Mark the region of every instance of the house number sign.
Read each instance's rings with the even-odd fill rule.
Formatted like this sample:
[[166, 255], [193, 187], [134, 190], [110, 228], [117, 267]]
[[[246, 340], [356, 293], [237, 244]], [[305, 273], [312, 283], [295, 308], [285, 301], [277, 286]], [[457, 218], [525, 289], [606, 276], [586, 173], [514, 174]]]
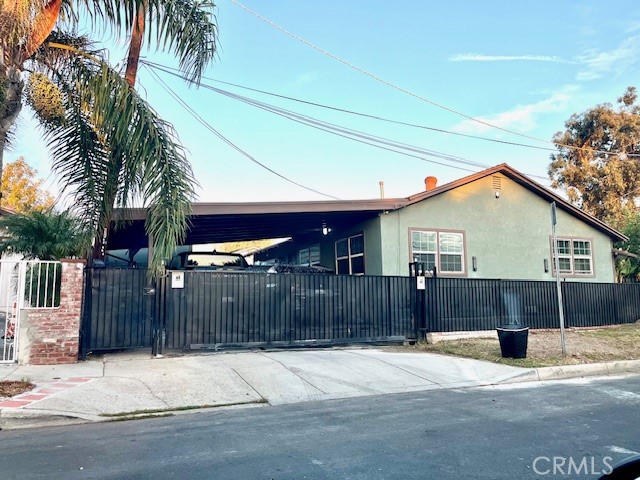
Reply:
[[183, 289], [184, 287], [184, 272], [178, 271], [180, 272], [171, 272], [171, 287], [174, 289]]

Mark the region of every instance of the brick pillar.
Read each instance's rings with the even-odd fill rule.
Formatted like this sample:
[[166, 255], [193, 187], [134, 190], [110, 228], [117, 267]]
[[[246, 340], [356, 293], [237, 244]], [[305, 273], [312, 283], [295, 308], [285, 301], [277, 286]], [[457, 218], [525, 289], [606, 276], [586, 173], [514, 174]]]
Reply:
[[54, 364], [74, 363], [78, 362], [79, 346], [79, 335], [82, 310], [84, 260], [64, 259], [62, 264], [60, 300], [60, 306], [52, 309], [25, 309], [21, 312], [20, 325], [20, 337], [18, 353], [19, 364], [49, 365]]

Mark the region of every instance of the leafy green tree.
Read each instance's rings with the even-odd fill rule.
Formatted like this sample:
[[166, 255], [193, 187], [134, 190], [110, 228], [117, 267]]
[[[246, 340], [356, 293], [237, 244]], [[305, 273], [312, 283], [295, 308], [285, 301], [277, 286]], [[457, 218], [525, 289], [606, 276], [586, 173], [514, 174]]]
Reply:
[[[140, 44], [143, 30], [134, 28], [141, 18], [147, 26], [147, 38], [163, 49], [174, 53], [188, 78], [197, 82], [215, 54], [217, 29], [214, 20], [212, 3], [207, 0], [0, 0], [0, 168], [8, 134], [20, 112], [23, 99], [33, 108], [45, 132], [54, 158], [53, 168], [60, 176], [64, 187], [74, 194], [76, 210], [96, 235], [95, 254], [99, 254], [116, 207], [124, 207], [142, 199], [148, 209], [146, 230], [154, 244], [154, 256], [151, 267], [157, 273], [161, 271], [163, 259], [169, 257], [178, 243], [184, 238], [191, 201], [194, 196], [194, 180], [190, 165], [171, 125], [161, 119], [132, 87], [135, 75], [127, 81], [106, 62], [106, 52], [93, 48], [90, 39], [74, 34], [80, 18], [91, 22], [95, 28], [110, 29], [119, 38], [131, 31], [140, 33]], [[129, 54], [129, 61], [137, 61], [140, 51]]]
[[[640, 257], [640, 215], [629, 216], [626, 220], [622, 232], [628, 237], [627, 241], [616, 244], [616, 247], [639, 257]], [[619, 279], [632, 279], [636, 280], [640, 278], [640, 258], [636, 258], [632, 256], [627, 256], [621, 255], [616, 258], [616, 271]]]
[[59, 213], [51, 211], [45, 212], [33, 211], [26, 214], [9, 215], [0, 218], [0, 228], [4, 231], [0, 239], [0, 253], [11, 252], [22, 254], [28, 259], [55, 260], [72, 257], [84, 257], [89, 246], [91, 238], [82, 221], [68, 212]]
[[11, 210], [18, 213], [25, 213], [34, 210], [46, 210], [52, 208], [54, 204], [54, 199], [49, 192], [43, 189], [42, 185], [43, 181], [36, 178], [37, 171], [29, 166], [22, 156], [16, 160], [6, 165], [2, 173], [2, 182], [1, 191], [5, 193], [0, 199], [0, 206]]
[[640, 194], [640, 106], [637, 102], [637, 95], [635, 87], [629, 87], [622, 97], [618, 99], [619, 108], [615, 108], [610, 104], [601, 104], [580, 114], [573, 114], [565, 124], [566, 130], [555, 134], [553, 141], [557, 144], [558, 153], [552, 154], [549, 172], [553, 187], [564, 190], [570, 201], [588, 213], [618, 228], [622, 228], [627, 217], [638, 211], [635, 200]]

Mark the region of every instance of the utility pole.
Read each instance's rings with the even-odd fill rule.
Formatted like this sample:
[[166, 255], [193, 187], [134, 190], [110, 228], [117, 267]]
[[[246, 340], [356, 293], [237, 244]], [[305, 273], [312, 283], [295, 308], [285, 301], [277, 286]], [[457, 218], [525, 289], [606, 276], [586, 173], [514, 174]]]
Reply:
[[558, 246], [556, 229], [557, 217], [556, 204], [554, 200], [551, 205], [552, 229], [552, 237], [553, 247], [552, 252], [554, 256], [555, 276], [557, 291], [559, 315], [561, 342], [562, 354], [566, 355], [567, 353], [565, 337], [565, 324], [563, 306], [562, 290], [561, 286], [558, 250]]

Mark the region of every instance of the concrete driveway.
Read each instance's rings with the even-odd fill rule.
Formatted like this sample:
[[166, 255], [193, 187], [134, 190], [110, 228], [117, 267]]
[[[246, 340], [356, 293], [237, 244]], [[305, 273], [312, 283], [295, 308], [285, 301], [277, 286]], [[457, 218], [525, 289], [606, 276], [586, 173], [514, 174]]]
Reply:
[[0, 365], [0, 379], [28, 379], [37, 385], [33, 391], [0, 403], [0, 416], [37, 415], [62, 415], [94, 420], [120, 414], [235, 405], [281, 404], [405, 392], [495, 384], [529, 374], [528, 370], [473, 360], [426, 353], [408, 352], [382, 348], [350, 348], [345, 349], [283, 351], [261, 351], [196, 354], [150, 358], [149, 351], [113, 354], [72, 365], [52, 366], [28, 366]]

